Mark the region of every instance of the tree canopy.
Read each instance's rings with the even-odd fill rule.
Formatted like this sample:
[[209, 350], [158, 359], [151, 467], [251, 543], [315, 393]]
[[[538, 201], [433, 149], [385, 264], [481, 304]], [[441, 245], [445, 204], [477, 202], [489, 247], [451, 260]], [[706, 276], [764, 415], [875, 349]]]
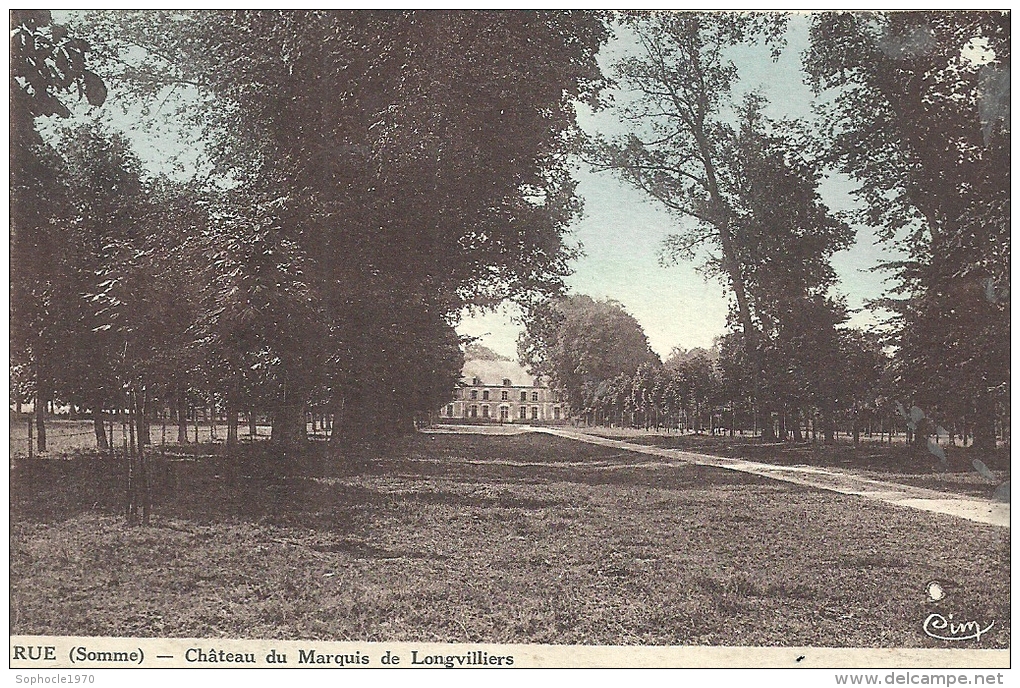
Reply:
[[1009, 108], [1010, 26], [1008, 11], [943, 12], [822, 13], [812, 21], [812, 44], [804, 62], [816, 91], [835, 94], [822, 109], [823, 134], [830, 161], [860, 183], [855, 193], [864, 201], [860, 220], [878, 228], [883, 238], [904, 248], [908, 259], [887, 265], [899, 280], [899, 298], [883, 302], [899, 315], [897, 338], [899, 378], [905, 394], [932, 413], [975, 418], [977, 443], [986, 448], [994, 447], [995, 404], [1007, 403], [1009, 379], [1009, 232], [1010, 144]]
[[622, 375], [630, 376], [644, 364], [661, 365], [658, 357], [650, 348], [641, 325], [615, 301], [596, 301], [584, 294], [561, 298], [541, 307], [530, 320], [528, 328], [519, 340], [518, 349], [521, 360], [531, 367], [534, 374], [547, 375], [557, 387], [565, 391], [572, 410], [578, 411], [584, 408], [586, 396], [602, 383]]

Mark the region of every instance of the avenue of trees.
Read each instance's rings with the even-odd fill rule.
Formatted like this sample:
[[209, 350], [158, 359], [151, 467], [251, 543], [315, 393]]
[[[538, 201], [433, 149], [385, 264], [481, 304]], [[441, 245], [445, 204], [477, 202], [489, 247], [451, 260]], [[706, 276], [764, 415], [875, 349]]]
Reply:
[[[970, 437], [981, 450], [995, 448], [996, 428], [1008, 426], [1009, 354], [1009, 14], [996, 12], [819, 13], [811, 18], [811, 42], [802, 64], [820, 101], [817, 124], [767, 118], [765, 97], [754, 92], [737, 101], [731, 92], [739, 74], [731, 59], [732, 51], [752, 42], [779, 50], [787, 18], [779, 13], [624, 13], [619, 23], [635, 36], [639, 50], [616, 61], [611, 77], [632, 96], [615, 107], [628, 130], [617, 137], [597, 137], [587, 145], [587, 159], [647, 194], [677, 219], [678, 232], [666, 242], [666, 255], [678, 261], [708, 256], [703, 270], [724, 283], [732, 297], [729, 329], [711, 356], [639, 364], [643, 353], [625, 347], [631, 368], [577, 380], [577, 373], [596, 369], [588, 354], [604, 334], [581, 329], [587, 342], [576, 342], [569, 308], [559, 305], [560, 320], [539, 311], [521, 342], [524, 359], [568, 391], [574, 414], [588, 422], [754, 430], [767, 439], [800, 439], [806, 430], [831, 442], [838, 427], [858, 438], [862, 430], [907, 431], [920, 441], [937, 431]], [[847, 306], [834, 288], [833, 254], [853, 244], [852, 221], [873, 227], [881, 239], [901, 250], [907, 259], [884, 265], [895, 282], [891, 296], [878, 304], [893, 312], [892, 326], [880, 334], [847, 328]], [[858, 184], [859, 212], [851, 216], [832, 213], [820, 198], [819, 184], [830, 170], [842, 171]]]
[[[225, 409], [233, 442], [241, 413], [269, 416], [275, 441], [291, 445], [304, 439], [306, 411], [317, 409], [333, 418], [333, 437], [353, 440], [413, 427], [413, 419], [445, 402], [458, 380], [463, 358], [454, 325], [464, 306], [492, 306], [507, 298], [534, 302], [560, 290], [570, 254], [563, 235], [580, 208], [566, 160], [575, 131], [574, 104], [594, 96], [602, 79], [594, 56], [609, 34], [600, 15], [587, 12], [98, 12], [77, 22], [89, 42], [72, 37], [45, 12], [13, 13], [12, 181], [17, 185], [12, 211], [12, 367], [18, 384], [37, 402], [40, 448], [44, 448], [43, 408], [55, 398], [94, 413], [98, 446], [104, 446], [103, 411], [130, 408], [138, 420], [173, 411], [181, 427], [188, 407]], [[100, 105], [108, 91], [198, 129], [209, 157], [207, 177], [188, 183], [147, 175], [127, 139], [93, 122], [44, 140], [38, 133], [39, 119], [70, 114], [65, 102], [83, 93], [92, 106]]]
[[[301, 444], [308, 412], [330, 419], [333, 439], [345, 443], [405, 430], [451, 397], [465, 357], [455, 327], [464, 308], [488, 308], [510, 299], [528, 314], [520, 358], [564, 392], [575, 418], [591, 423], [754, 431], [771, 440], [908, 428], [920, 439], [942, 428], [990, 450], [1009, 411], [1009, 15], [1001, 12], [838, 12], [813, 14], [803, 70], [820, 103], [812, 120], [771, 119], [764, 94], [735, 95], [739, 74], [732, 55], [752, 44], [781, 51], [787, 23], [783, 13], [322, 11], [126, 11], [83, 13], [66, 29], [44, 11], [11, 12], [11, 384], [16, 399], [35, 402], [38, 447], [46, 448], [44, 411], [49, 402], [69, 403], [92, 416], [98, 448], [109, 446], [105, 422], [114, 410], [130, 409], [139, 446], [148, 440], [149, 420], [171, 418], [185, 442], [188, 410], [212, 407], [227, 418], [227, 443], [237, 442], [239, 423], [268, 417], [275, 443]], [[732, 301], [728, 329], [711, 351], [681, 352], [660, 362], [635, 319], [614, 302], [562, 294], [575, 251], [566, 234], [582, 209], [570, 168], [579, 157], [644, 192], [677, 220], [664, 254], [674, 261], [702, 260], [705, 276], [721, 281]], [[830, 259], [854, 244], [854, 225], [867, 226], [905, 258], [884, 266], [893, 286], [879, 305], [894, 315], [881, 333], [853, 329]], [[193, 175], [149, 171], [130, 139], [91, 115], [114, 100], [192, 135]], [[630, 95], [613, 106], [627, 130], [621, 135], [584, 138], [575, 120], [576, 103], [606, 108], [599, 95], [612, 83]], [[819, 188], [833, 171], [856, 183], [857, 211], [838, 213], [827, 207]], [[615, 30], [636, 40], [604, 76], [595, 57]]]

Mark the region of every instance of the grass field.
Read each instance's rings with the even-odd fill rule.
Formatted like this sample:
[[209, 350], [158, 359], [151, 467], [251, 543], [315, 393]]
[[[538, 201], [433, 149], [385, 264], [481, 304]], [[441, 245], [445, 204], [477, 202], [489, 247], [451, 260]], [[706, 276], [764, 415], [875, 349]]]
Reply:
[[[55, 456], [95, 451], [96, 443], [92, 421], [46, 418], [47, 438], [47, 455]], [[10, 413], [9, 418], [9, 455], [14, 458], [28, 458], [28, 415]], [[213, 424], [202, 420], [199, 424], [199, 441], [203, 443], [214, 441], [225, 441], [228, 426], [224, 423]], [[162, 424], [151, 424], [150, 429], [151, 441], [158, 446], [165, 444], [172, 446], [177, 444], [177, 425], [168, 425], [164, 437]], [[115, 422], [112, 439], [115, 449], [120, 451], [128, 437], [128, 432], [124, 424]], [[267, 439], [270, 434], [270, 425], [258, 425], [256, 429], [258, 439]], [[242, 441], [250, 440], [247, 423], [239, 425], [239, 436]], [[193, 442], [195, 437], [195, 425], [190, 421], [187, 427], [189, 442]]]
[[[993, 453], [979, 452], [970, 447], [943, 446], [948, 461], [944, 464], [928, 453], [914, 454], [901, 443], [891, 445], [865, 440], [856, 447], [845, 439], [833, 445], [816, 444], [808, 442], [764, 443], [750, 436], [702, 435], [682, 435], [636, 429], [595, 427], [580, 429], [595, 435], [628, 441], [634, 443], [745, 459], [779, 465], [805, 465], [834, 468], [866, 478], [901, 483], [951, 493], [991, 498], [997, 486], [1010, 479], [1010, 455], [1008, 446], [1000, 447]], [[985, 478], [976, 471], [972, 463], [976, 458], [984, 462], [995, 476], [996, 480]]]
[[[922, 634], [922, 622], [933, 611], [994, 625], [979, 647], [1010, 646], [1009, 531], [948, 517], [896, 508], [720, 469], [657, 462], [649, 457], [543, 435], [419, 434], [380, 447], [358, 461], [336, 462], [315, 454], [286, 460], [272, 455], [268, 443], [246, 447], [243, 458], [183, 455], [162, 467], [161, 490], [150, 527], [128, 527], [117, 513], [118, 487], [106, 463], [81, 460], [18, 462], [11, 474], [11, 633], [404, 641], [949, 647]], [[924, 586], [937, 578], [950, 593], [940, 603], [927, 602]]]

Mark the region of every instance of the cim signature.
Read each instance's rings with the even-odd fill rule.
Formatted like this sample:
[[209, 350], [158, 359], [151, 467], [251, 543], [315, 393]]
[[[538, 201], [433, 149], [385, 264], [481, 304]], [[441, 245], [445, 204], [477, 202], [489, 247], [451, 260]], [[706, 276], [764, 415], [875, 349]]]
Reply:
[[[978, 640], [994, 626], [994, 620], [986, 628], [982, 629], [978, 621], [969, 621], [965, 623], [954, 623], [953, 614], [949, 614], [948, 618], [938, 613], [928, 615], [923, 625], [924, 632], [930, 637], [941, 640], [948, 641]], [[949, 635], [942, 635], [946, 630]]]

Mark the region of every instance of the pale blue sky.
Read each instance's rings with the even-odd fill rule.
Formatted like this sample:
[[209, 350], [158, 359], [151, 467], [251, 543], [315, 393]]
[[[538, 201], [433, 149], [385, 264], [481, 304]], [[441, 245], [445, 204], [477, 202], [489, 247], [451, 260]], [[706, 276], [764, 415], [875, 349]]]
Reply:
[[[653, 350], [666, 358], [673, 347], [706, 347], [725, 332], [729, 297], [720, 282], [706, 279], [695, 270], [701, 261], [663, 267], [658, 260], [663, 240], [677, 229], [677, 221], [646, 196], [607, 173], [593, 173], [580, 166], [578, 191], [585, 201], [585, 215], [572, 228], [572, 239], [581, 243], [586, 254], [573, 263], [574, 273], [567, 281], [570, 292], [617, 300], [643, 325]], [[787, 45], [779, 60], [773, 63], [765, 47], [748, 47], [733, 52], [740, 76], [735, 98], [750, 90], [760, 90], [769, 100], [771, 117], [811, 117], [813, 96], [800, 67], [800, 56], [808, 42], [808, 17], [794, 14], [787, 35]], [[890, 257], [868, 228], [859, 227], [856, 245], [832, 258], [839, 277], [837, 291], [847, 296], [848, 305], [855, 310], [884, 293], [883, 275], [869, 269]], [[519, 327], [512, 321], [517, 312], [510, 307], [501, 312], [466, 317], [458, 330], [463, 334], [481, 337], [481, 343], [507, 356], [515, 356]], [[832, 210], [852, 208], [851, 182], [836, 173], [823, 186], [823, 195]], [[612, 134], [623, 130], [611, 110], [594, 115], [582, 108], [578, 120], [587, 131]], [[606, 69], [614, 56], [629, 49], [626, 35], [605, 47], [600, 59]], [[852, 316], [850, 324], [867, 328], [876, 322], [871, 312], [858, 312]], [[616, 94], [618, 99], [625, 99], [627, 94]]]
[[[724, 333], [729, 299], [721, 283], [707, 280], [695, 270], [701, 261], [663, 267], [658, 260], [663, 240], [677, 228], [677, 221], [653, 202], [609, 173], [592, 173], [580, 164], [577, 173], [578, 191], [585, 201], [585, 215], [571, 227], [570, 240], [581, 243], [586, 254], [573, 263], [574, 273], [566, 282], [571, 292], [618, 300], [642, 324], [653, 349], [665, 358], [676, 345], [685, 348], [710, 346], [714, 338]], [[807, 17], [793, 14], [787, 37], [787, 46], [777, 63], [772, 61], [765, 47], [750, 47], [733, 51], [741, 75], [735, 96], [756, 88], [769, 98], [771, 116], [811, 117], [812, 96], [800, 69], [800, 55], [807, 45]], [[153, 167], [166, 169], [176, 163], [182, 176], [195, 169], [198, 150], [188, 131], [176, 130], [158, 115], [145, 122], [135, 105], [124, 115], [115, 90], [111, 90], [111, 98], [98, 116], [129, 132], [141, 157]], [[883, 295], [883, 275], [870, 272], [869, 268], [888, 258], [867, 228], [859, 228], [856, 246], [835, 256], [833, 262], [840, 278], [837, 290], [846, 295], [851, 308], [860, 308], [866, 300]], [[515, 357], [519, 327], [514, 321], [517, 311], [509, 306], [494, 313], [466, 316], [458, 329], [463, 334], [480, 337], [480, 342], [505, 355]], [[613, 134], [624, 130], [611, 109], [594, 115], [582, 106], [578, 120], [586, 131]], [[850, 207], [849, 182], [836, 174], [822, 189], [829, 205], [836, 210]], [[600, 53], [600, 62], [607, 71], [613, 58], [631, 49], [627, 35], [622, 34]], [[875, 321], [868, 312], [854, 315], [850, 324], [866, 326]], [[617, 99], [626, 99], [626, 94], [616, 93]]]

